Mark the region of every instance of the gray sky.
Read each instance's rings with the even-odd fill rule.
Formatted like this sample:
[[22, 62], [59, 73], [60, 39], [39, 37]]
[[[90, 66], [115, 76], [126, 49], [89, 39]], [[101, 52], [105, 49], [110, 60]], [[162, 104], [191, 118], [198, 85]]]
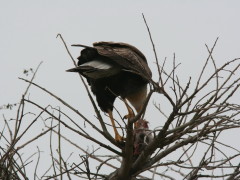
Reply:
[[[130, 43], [140, 49], [146, 56], [155, 76], [157, 71], [154, 62], [154, 56], [149, 38], [141, 13], [144, 13], [151, 31], [156, 47], [160, 63], [167, 56], [167, 68], [171, 69], [173, 53], [176, 53], [177, 63], [181, 63], [179, 70], [179, 75], [182, 82], [185, 84], [189, 76], [197, 76], [208, 54], [204, 43], [212, 46], [216, 38], [220, 37], [214, 55], [217, 64], [221, 65], [227, 61], [240, 56], [240, 1], [218, 0], [206, 1], [208, 0], [196, 1], [185, 0], [183, 1], [147, 1], [138, 0], [126, 1], [85, 1], [81, 0], [65, 1], [67, 0], [51, 1], [44, 0], [38, 1], [6, 1], [0, 0], [0, 105], [10, 103], [14, 103], [18, 101], [26, 85], [24, 82], [20, 81], [17, 77], [24, 76], [22, 73], [24, 69], [35, 68], [41, 60], [43, 63], [36, 78], [36, 82], [42, 85], [58, 95], [77, 108], [85, 114], [88, 118], [93, 118], [93, 110], [89, 110], [89, 103], [84, 90], [76, 74], [66, 73], [65, 70], [73, 66], [62, 43], [59, 38], [56, 39], [57, 34], [61, 33], [68, 45], [76, 43], [90, 45], [94, 42], [99, 41], [117, 41]], [[35, 100], [44, 105], [55, 102], [43, 95], [40, 91], [33, 88], [29, 96]], [[74, 57], [79, 56], [79, 48], [69, 46], [71, 52]], [[156, 116], [150, 109], [147, 115], [149, 119]], [[162, 125], [156, 122], [150, 122], [152, 128]], [[11, 118], [11, 112], [6, 112], [7, 118]]]
[[[2, 75], [0, 79], [1, 84], [0, 95], [1, 102], [5, 103], [13, 101], [21, 94], [20, 88], [16, 93], [16, 88], [23, 87], [21, 82], [16, 79], [21, 74], [24, 68], [35, 67], [41, 61], [45, 61], [37, 78], [50, 88], [59, 89], [62, 83], [70, 83], [69, 78], [74, 80], [74, 76], [64, 72], [65, 69], [71, 67], [71, 63], [59, 39], [55, 38], [58, 33], [61, 33], [68, 44], [79, 43], [90, 45], [94, 42], [103, 40], [106, 41], [118, 41], [131, 43], [144, 52], [148, 59], [150, 66], [154, 66], [154, 58], [149, 38], [140, 13], [144, 13], [151, 29], [153, 38], [156, 45], [160, 61], [166, 57], [170, 59], [175, 51], [178, 62], [182, 62], [182, 67], [187, 77], [193, 74], [195, 70], [193, 66], [189, 72], [185, 71], [186, 67], [196, 65], [201, 65], [207, 53], [204, 44], [212, 45], [216, 37], [221, 37], [215, 52], [219, 64], [227, 60], [239, 56], [240, 25], [239, 21], [240, 13], [239, 9], [240, 5], [239, 1], [216, 1], [174, 1], [153, 1], [150, 4], [145, 1], [123, 1], [119, 2], [105, 1], [66, 1], [1, 1], [0, 12], [0, 40], [0, 69]], [[79, 55], [79, 48], [70, 48], [71, 52], [75, 58]]]

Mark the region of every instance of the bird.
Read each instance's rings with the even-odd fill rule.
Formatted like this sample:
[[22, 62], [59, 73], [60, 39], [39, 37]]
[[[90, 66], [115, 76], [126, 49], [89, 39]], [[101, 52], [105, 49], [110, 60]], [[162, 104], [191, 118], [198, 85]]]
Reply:
[[[149, 144], [153, 141], [153, 137], [152, 132], [149, 128], [148, 124], [149, 122], [144, 119], [140, 118], [136, 123], [136, 124], [134, 128], [133, 134], [134, 138], [133, 147], [133, 160], [135, 161], [142, 152], [146, 147]], [[150, 159], [150, 156], [149, 157]]]
[[77, 67], [66, 70], [68, 72], [77, 72], [84, 77], [85, 77], [91, 89], [92, 93], [96, 96], [96, 100], [101, 110], [109, 115], [114, 132], [116, 141], [123, 141], [124, 138], [118, 133], [115, 123], [113, 115], [114, 102], [117, 97], [120, 97], [126, 105], [128, 112], [127, 118], [135, 117], [135, 113], [129, 104], [129, 102], [138, 114], [142, 109], [147, 96], [147, 85], [151, 82], [152, 74], [147, 62], [146, 58], [142, 52], [132, 45], [121, 42], [110, 42], [102, 41], [93, 43], [93, 47], [79, 44], [71, 45], [85, 48], [81, 52], [79, 57]]

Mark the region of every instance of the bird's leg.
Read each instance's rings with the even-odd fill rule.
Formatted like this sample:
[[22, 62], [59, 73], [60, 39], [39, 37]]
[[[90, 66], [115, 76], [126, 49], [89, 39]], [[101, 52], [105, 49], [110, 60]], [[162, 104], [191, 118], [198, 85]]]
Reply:
[[[124, 119], [129, 119], [134, 117], [135, 115], [134, 111], [133, 110], [129, 105], [126, 99], [123, 100], [127, 108], [128, 112], [128, 114], [124, 116]], [[136, 121], [134, 124], [134, 127], [136, 127]]]
[[130, 106], [129, 105], [126, 99], [123, 99], [124, 102], [127, 108], [128, 112], [128, 114], [124, 116], [125, 119], [129, 119], [134, 117], [135, 116], [134, 112]]
[[113, 115], [111, 110], [108, 110], [108, 113], [112, 124], [115, 135], [115, 140], [119, 142], [123, 141], [123, 137], [119, 135], [119, 134], [116, 128], [114, 120]]

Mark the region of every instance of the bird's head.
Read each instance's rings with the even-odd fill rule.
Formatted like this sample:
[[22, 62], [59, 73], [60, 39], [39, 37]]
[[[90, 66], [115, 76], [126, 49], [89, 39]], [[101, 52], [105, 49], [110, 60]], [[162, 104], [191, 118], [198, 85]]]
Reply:
[[136, 123], [135, 125], [135, 129], [149, 129], [148, 124], [149, 122], [143, 119], [139, 119]]

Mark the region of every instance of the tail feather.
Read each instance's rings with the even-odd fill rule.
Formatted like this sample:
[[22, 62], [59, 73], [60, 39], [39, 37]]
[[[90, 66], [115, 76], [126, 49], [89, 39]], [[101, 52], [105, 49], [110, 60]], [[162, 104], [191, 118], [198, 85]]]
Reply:
[[120, 69], [118, 66], [115, 66], [111, 64], [101, 61], [97, 60], [93, 60], [80, 65], [80, 66], [71, 69], [65, 70], [68, 72], [78, 72], [83, 75], [87, 77], [94, 78], [92, 79], [97, 79], [106, 77], [114, 75], [118, 73], [119, 73]]
[[79, 72], [80, 71], [79, 67], [75, 67], [77, 68], [72, 68], [65, 71], [67, 72]]

